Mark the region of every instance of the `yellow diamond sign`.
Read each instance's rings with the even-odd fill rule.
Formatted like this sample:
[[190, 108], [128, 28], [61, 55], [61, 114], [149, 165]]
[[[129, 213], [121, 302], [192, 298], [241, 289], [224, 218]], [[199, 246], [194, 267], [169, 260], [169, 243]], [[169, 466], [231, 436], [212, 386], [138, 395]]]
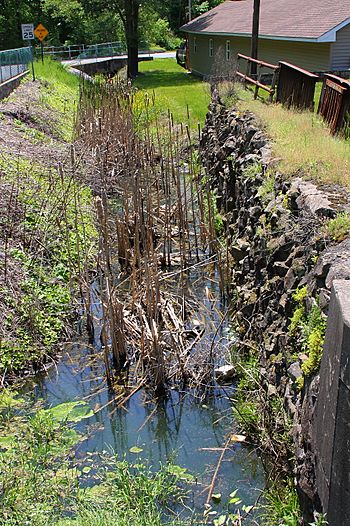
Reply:
[[47, 29], [40, 23], [35, 29], [34, 32], [35, 36], [41, 41], [43, 41], [49, 33]]

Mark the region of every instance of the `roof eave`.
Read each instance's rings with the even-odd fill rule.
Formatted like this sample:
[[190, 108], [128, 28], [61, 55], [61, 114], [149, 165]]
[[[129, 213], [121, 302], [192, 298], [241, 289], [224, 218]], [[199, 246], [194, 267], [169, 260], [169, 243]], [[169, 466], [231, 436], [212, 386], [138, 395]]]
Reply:
[[[190, 34], [194, 34], [212, 36], [235, 37], [240, 37], [251, 38], [251, 33], [229, 33], [219, 32], [201, 31], [203, 30], [197, 31], [183, 29], [182, 31]], [[259, 37], [263, 39], [286, 41], [314, 42], [315, 43], [320, 41], [317, 37], [296, 37], [284, 36], [266, 35], [260, 34]]]
[[318, 42], [336, 42], [336, 33], [344, 27], [350, 24], [350, 17], [349, 17], [342, 22], [319, 37]]

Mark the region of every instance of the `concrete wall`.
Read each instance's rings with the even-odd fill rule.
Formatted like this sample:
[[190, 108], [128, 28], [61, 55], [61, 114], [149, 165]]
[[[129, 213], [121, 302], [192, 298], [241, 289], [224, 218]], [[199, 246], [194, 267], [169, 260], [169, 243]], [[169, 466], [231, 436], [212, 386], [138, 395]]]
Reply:
[[[99, 74], [114, 74], [127, 65], [127, 58], [114, 57], [109, 59], [103, 59], [87, 61], [82, 60], [81, 63], [76, 63], [73, 67], [89, 75]], [[153, 57], [146, 56], [139, 58], [139, 62], [146, 61], [152, 61]]]
[[10, 94], [14, 89], [18, 87], [21, 81], [28, 73], [28, 71], [26, 71], [22, 73], [13, 78], [6, 81], [1, 84], [0, 85], [0, 100], [10, 95]]
[[[193, 72], [202, 75], [216, 75], [222, 70], [225, 74], [234, 68], [237, 53], [242, 53], [250, 56], [250, 38], [246, 37], [227, 37], [200, 35], [189, 34], [190, 63]], [[311, 71], [329, 71], [330, 67], [330, 62], [331, 48], [329, 43], [315, 43], [293, 42], [261, 39], [259, 46], [259, 58], [273, 64], [277, 64], [281, 60], [290, 62]], [[230, 59], [226, 60], [226, 41], [230, 42]], [[210, 58], [209, 49], [209, 42], [211, 38], [213, 41], [213, 56]]]
[[316, 480], [317, 487], [322, 506], [327, 515], [329, 526], [349, 526], [350, 522], [350, 281], [336, 280], [333, 284], [324, 350], [320, 373], [320, 391], [316, 406], [313, 427], [313, 437], [315, 454]]

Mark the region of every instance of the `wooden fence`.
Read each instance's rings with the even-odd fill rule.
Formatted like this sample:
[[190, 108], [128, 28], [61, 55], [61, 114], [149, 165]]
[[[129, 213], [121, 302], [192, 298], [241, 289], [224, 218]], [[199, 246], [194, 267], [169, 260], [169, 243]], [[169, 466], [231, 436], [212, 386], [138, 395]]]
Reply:
[[350, 106], [350, 82], [334, 75], [326, 74], [323, 81], [323, 87], [318, 108], [318, 112], [327, 123], [330, 128], [332, 134], [336, 134], [349, 127], [348, 117]]
[[[245, 84], [249, 83], [255, 86], [254, 95], [256, 99], [260, 88], [270, 93], [269, 99], [272, 103], [276, 93], [276, 101], [289, 108], [293, 107], [303, 110], [314, 110], [315, 87], [321, 77], [292, 64], [281, 61], [278, 66], [243, 55], [238, 53], [237, 60], [237, 69], [236, 74]], [[343, 131], [346, 135], [350, 137], [350, 81], [331, 74], [325, 74], [318, 108], [318, 112], [327, 123], [333, 135]], [[272, 81], [270, 85], [263, 83], [262, 78], [268, 68], [272, 73]], [[252, 64], [257, 64], [257, 76], [250, 73]], [[246, 63], [246, 73], [239, 71], [243, 59]]]
[[276, 101], [281, 103], [289, 108], [294, 107], [300, 109], [314, 109], [314, 100], [316, 83], [319, 79], [318, 76], [294, 65], [287, 62], [279, 62], [279, 74]]
[[[277, 77], [278, 66], [262, 61], [256, 60], [252, 58], [242, 54], [237, 54], [237, 68], [236, 75], [243, 80], [244, 83], [248, 82], [256, 86], [255, 87], [254, 98], [256, 99], [258, 95], [259, 89], [263, 89], [263, 90], [268, 92], [270, 96], [269, 99], [272, 103], [275, 92], [275, 88]], [[262, 82], [262, 78], [265, 69], [272, 70], [272, 81], [270, 86]], [[242, 59], [246, 62], [246, 70], [245, 74], [239, 71]], [[257, 74], [253, 77], [250, 73], [252, 64], [255, 64], [257, 67]]]

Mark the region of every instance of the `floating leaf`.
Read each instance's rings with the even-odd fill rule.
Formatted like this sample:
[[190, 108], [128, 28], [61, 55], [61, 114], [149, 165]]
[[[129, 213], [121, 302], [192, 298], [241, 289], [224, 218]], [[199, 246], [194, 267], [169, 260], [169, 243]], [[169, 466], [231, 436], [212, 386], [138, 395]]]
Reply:
[[77, 423], [84, 419], [91, 417], [94, 413], [86, 403], [82, 401], [72, 401], [74, 402], [63, 403], [49, 409], [41, 410], [44, 414], [49, 412], [55, 422], [69, 421], [72, 422]]
[[220, 515], [218, 518], [213, 521], [214, 525], [215, 526], [222, 526], [226, 523], [227, 517], [226, 515]]
[[215, 493], [214, 495], [213, 493], [211, 499], [212, 497], [213, 502], [217, 503], [221, 501], [221, 495], [222, 497], [221, 493]]
[[85, 474], [87, 474], [91, 471], [91, 467], [87, 466], [85, 466], [82, 468], [82, 472]]
[[193, 482], [194, 480], [194, 476], [189, 473], [188, 473], [187, 469], [180, 466], [178, 465], [172, 464], [167, 467], [167, 472], [168, 470], [169, 474], [174, 475], [177, 479], [188, 482]]
[[235, 489], [230, 495], [230, 497], [229, 504], [233, 504], [237, 505], [241, 503], [241, 502], [240, 498], [236, 496], [238, 491], [238, 489]]
[[15, 436], [13, 435], [9, 435], [5, 436], [0, 436], [0, 449], [10, 449], [13, 447], [15, 440]]
[[243, 511], [248, 514], [249, 513], [251, 512], [254, 506], [252, 505], [243, 505], [242, 508]]
[[66, 452], [78, 442], [81, 437], [80, 436], [74, 429], [64, 429], [61, 435], [61, 440], [57, 442], [58, 443], [51, 446], [53, 452], [57, 454], [61, 454]]
[[245, 442], [246, 438], [247, 437], [243, 435], [233, 434], [231, 437], [231, 441], [240, 443]]
[[143, 449], [136, 446], [134, 446], [129, 449], [130, 453], [136, 453], [134, 454], [140, 453], [144, 450]]

